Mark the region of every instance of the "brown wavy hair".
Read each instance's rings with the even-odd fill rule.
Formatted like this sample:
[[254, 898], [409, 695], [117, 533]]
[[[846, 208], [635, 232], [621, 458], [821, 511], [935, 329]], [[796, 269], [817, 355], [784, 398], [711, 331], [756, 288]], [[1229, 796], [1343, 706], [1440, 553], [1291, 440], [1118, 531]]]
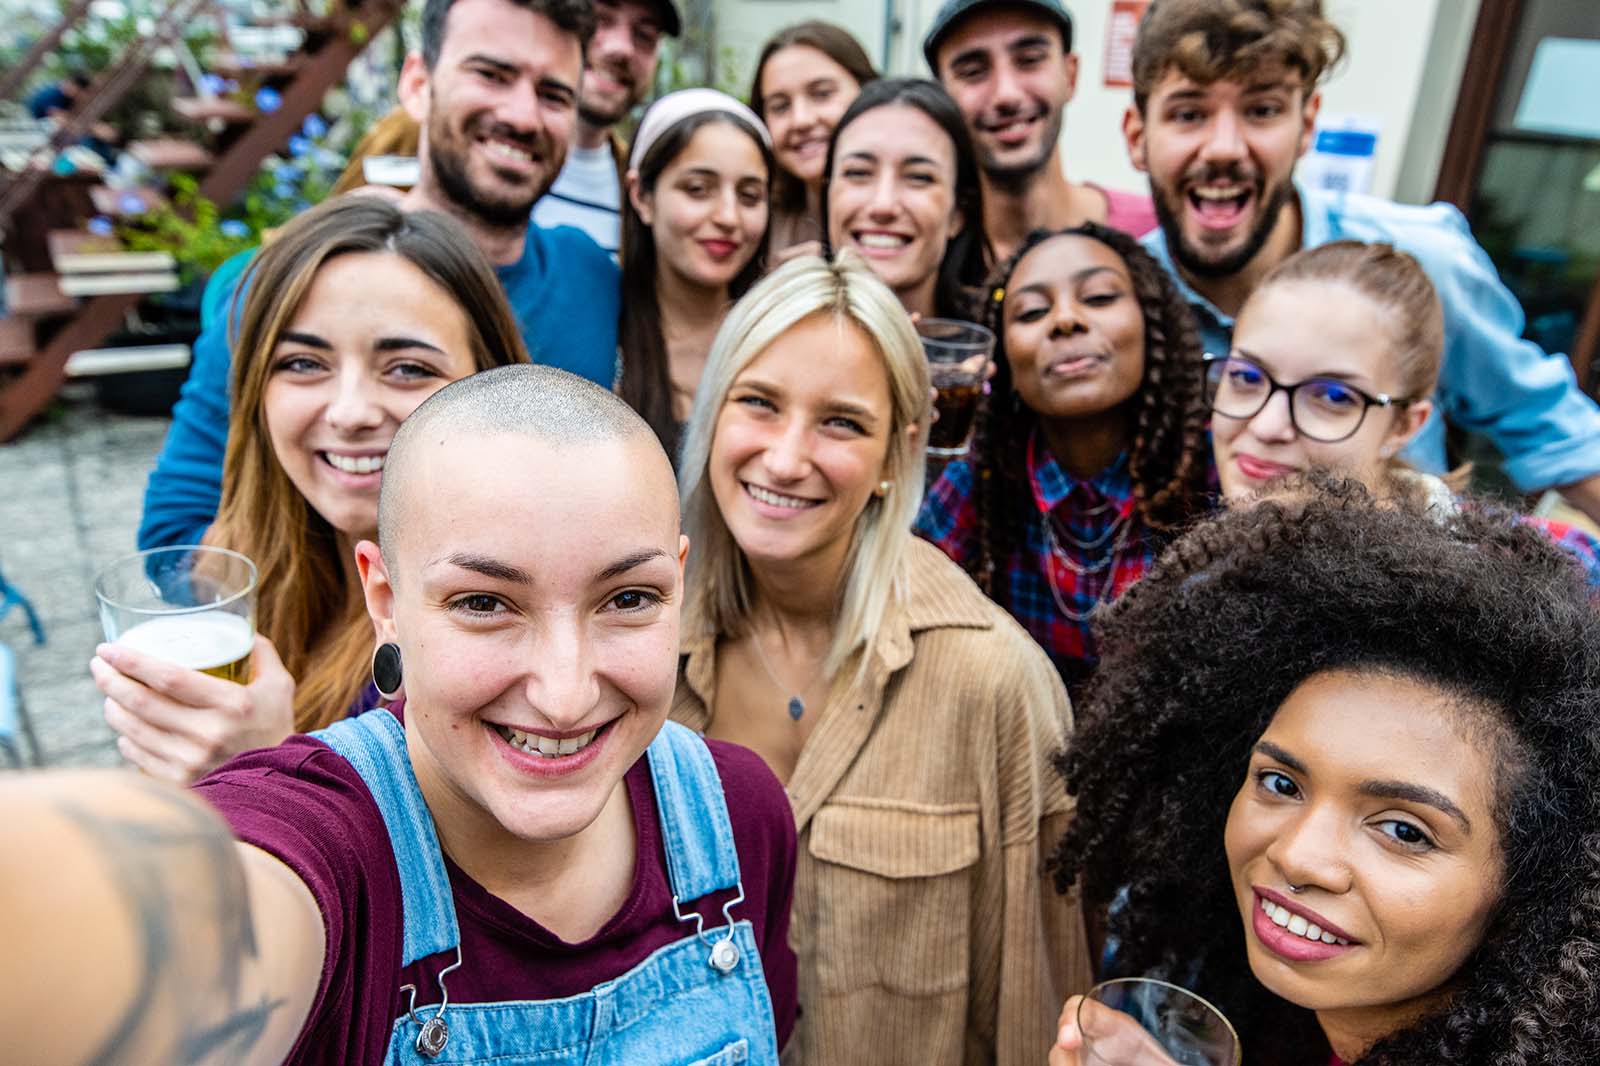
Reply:
[[1022, 403], [1013, 386], [1003, 329], [1003, 295], [1018, 264], [1034, 247], [1059, 236], [1083, 236], [1106, 245], [1125, 262], [1143, 314], [1145, 330], [1144, 370], [1133, 405], [1129, 464], [1137, 513], [1147, 528], [1166, 531], [1182, 526], [1200, 507], [1208, 492], [1210, 452], [1206, 431], [1201, 344], [1192, 313], [1167, 272], [1134, 238], [1094, 222], [1059, 231], [1036, 230], [1027, 236], [1017, 251], [992, 273], [986, 287], [985, 323], [996, 336], [995, 375], [980, 409], [972, 451], [975, 461], [973, 496], [977, 525], [977, 550], [968, 557], [972, 575], [992, 597], [1001, 589], [993, 574], [1024, 541], [1021, 516], [1033, 511], [1032, 491], [1027, 481], [1026, 449], [1038, 423], [1038, 415]]
[[289, 222], [255, 259], [241, 281], [235, 301], [243, 300], [243, 312], [230, 344], [234, 353], [231, 412], [220, 508], [206, 541], [248, 555], [258, 566], [257, 629], [274, 643], [295, 684], [295, 724], [298, 731], [318, 729], [345, 716], [364, 688], [374, 639], [359, 586], [348, 574], [335, 531], [292, 484], [273, 450], [262, 404], [279, 336], [290, 326], [322, 266], [342, 254], [388, 252], [401, 256], [452, 295], [470, 323], [475, 370], [530, 361], [493, 268], [456, 222], [432, 211], [407, 213], [375, 197], [346, 197], [327, 202]]
[[1142, 114], [1154, 89], [1171, 69], [1202, 85], [1238, 79], [1254, 71], [1281, 65], [1299, 73], [1308, 92], [1344, 57], [1347, 38], [1324, 14], [1322, 0], [1155, 0], [1139, 24], [1133, 52], [1132, 65], [1135, 105]]

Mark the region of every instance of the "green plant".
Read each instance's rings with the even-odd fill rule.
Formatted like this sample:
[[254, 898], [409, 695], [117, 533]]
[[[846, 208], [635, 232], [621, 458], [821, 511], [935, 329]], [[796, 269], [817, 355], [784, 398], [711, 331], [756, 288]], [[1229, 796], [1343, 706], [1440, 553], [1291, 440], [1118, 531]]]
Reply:
[[[169, 205], [126, 221], [117, 231], [126, 246], [132, 250], [167, 251], [179, 262], [180, 275], [186, 282], [202, 278], [235, 253], [260, 244], [265, 234], [327, 197], [345, 161], [344, 153], [329, 148], [330, 126], [318, 115], [307, 116], [301, 133], [290, 139], [288, 157], [268, 156], [235, 204], [223, 207], [200, 195], [195, 177], [174, 174]], [[354, 111], [343, 124], [343, 138], [353, 142], [367, 126], [370, 116]]]
[[257, 242], [259, 233], [247, 225], [224, 227], [218, 205], [198, 194], [198, 182], [189, 175], [175, 175], [170, 204], [121, 227], [119, 235], [126, 246], [133, 251], [168, 251], [178, 260], [183, 281], [194, 281], [208, 274], [229, 257]]

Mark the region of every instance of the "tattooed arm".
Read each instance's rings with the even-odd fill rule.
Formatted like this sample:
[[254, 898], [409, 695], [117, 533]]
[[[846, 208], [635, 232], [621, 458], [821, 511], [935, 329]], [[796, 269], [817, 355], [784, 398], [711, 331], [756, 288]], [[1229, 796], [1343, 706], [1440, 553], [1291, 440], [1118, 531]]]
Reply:
[[122, 770], [9, 774], [0, 778], [0, 1056], [10, 1062], [107, 1066], [126, 1063], [233, 1064], [280, 1063], [293, 1046], [317, 992], [325, 940], [320, 912], [309, 890], [289, 869], [267, 853], [235, 841], [226, 826], [198, 797]]

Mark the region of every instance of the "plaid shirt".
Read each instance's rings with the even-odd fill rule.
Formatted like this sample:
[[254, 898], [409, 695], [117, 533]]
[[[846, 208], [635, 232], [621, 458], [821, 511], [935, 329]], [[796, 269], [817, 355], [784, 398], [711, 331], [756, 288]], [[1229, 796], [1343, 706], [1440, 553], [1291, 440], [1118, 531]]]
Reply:
[[[1033, 499], [1017, 517], [1022, 533], [1021, 542], [1008, 559], [994, 561], [993, 597], [1017, 619], [1046, 651], [1070, 689], [1087, 678], [1097, 659], [1089, 616], [1102, 603], [1109, 602], [1145, 574], [1169, 538], [1146, 527], [1136, 513], [1126, 453], [1092, 480], [1078, 480], [1062, 468], [1047, 449], [1036, 448], [1037, 436], [1028, 444], [1027, 469]], [[979, 555], [977, 516], [972, 494], [974, 470], [969, 458], [952, 461], [927, 493], [914, 530], [965, 567]], [[1102, 570], [1079, 573], [1062, 555], [1086, 571], [1098, 567], [1115, 548], [1114, 557]], [[1053, 521], [1059, 552], [1051, 550], [1046, 530]], [[1080, 551], [1068, 538], [1084, 543], [1101, 545]]]
[[1525, 520], [1542, 531], [1577, 560], [1584, 570], [1591, 591], [1600, 591], [1600, 541], [1582, 529], [1558, 520], [1535, 517], [1530, 517]]

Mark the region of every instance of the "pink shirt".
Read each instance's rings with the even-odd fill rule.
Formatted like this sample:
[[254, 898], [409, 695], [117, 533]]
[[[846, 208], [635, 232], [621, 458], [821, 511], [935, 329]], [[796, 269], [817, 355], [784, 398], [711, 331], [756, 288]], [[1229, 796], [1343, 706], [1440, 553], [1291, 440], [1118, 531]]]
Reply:
[[1106, 225], [1136, 238], [1141, 237], [1157, 227], [1158, 221], [1151, 196], [1140, 193], [1132, 193], [1109, 189], [1093, 183], [1086, 183], [1105, 197], [1107, 204], [1107, 216]]

